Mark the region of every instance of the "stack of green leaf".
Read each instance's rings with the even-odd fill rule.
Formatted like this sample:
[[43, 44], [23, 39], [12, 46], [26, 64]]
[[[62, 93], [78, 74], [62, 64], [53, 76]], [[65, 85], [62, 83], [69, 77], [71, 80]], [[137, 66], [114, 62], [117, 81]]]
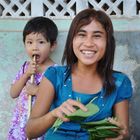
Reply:
[[109, 122], [108, 119], [105, 119], [103, 120], [93, 122], [89, 122], [81, 123], [81, 127], [85, 129], [89, 132], [90, 138], [90, 140], [102, 140], [106, 138], [114, 138], [118, 136], [120, 134], [116, 131], [120, 129], [119, 127]]
[[[78, 122], [81, 126], [81, 127], [85, 129], [89, 132], [90, 138], [90, 140], [101, 140], [105, 138], [111, 138], [116, 137], [118, 136], [118, 132], [117, 131], [113, 131], [115, 128], [115, 130], [119, 130], [121, 128], [119, 128], [115, 125], [110, 123], [108, 120], [109, 119], [100, 120], [102, 121], [90, 122], [84, 122], [82, 121], [86, 119], [86, 118], [95, 114], [99, 111], [99, 107], [96, 105], [92, 103], [95, 98], [89, 102], [86, 106], [86, 108], [89, 110], [85, 112], [80, 109], [78, 109], [73, 113], [69, 115], [65, 116], [65, 117], [70, 119], [71, 121]], [[62, 120], [58, 119], [57, 119], [52, 127], [53, 129], [54, 127], [54, 132], [58, 129], [63, 122]]]

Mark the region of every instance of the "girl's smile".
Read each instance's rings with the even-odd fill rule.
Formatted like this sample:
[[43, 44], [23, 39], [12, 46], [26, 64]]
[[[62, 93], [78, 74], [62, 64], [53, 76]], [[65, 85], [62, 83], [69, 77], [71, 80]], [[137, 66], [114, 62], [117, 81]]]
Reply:
[[78, 32], [75, 36], [73, 42], [73, 50], [75, 54], [78, 59], [78, 62], [80, 62], [86, 65], [89, 65], [97, 63], [104, 55], [106, 48], [106, 32], [102, 26], [98, 21], [94, 20], [89, 24], [81, 27]]
[[95, 55], [97, 51], [91, 50], [81, 50], [81, 53], [87, 58], [91, 58]]

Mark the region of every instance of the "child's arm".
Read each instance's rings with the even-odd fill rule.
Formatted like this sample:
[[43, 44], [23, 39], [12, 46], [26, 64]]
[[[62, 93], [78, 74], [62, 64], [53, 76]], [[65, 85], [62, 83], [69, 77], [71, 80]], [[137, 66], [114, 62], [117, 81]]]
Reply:
[[22, 76], [21, 74], [21, 77], [16, 81], [15, 82], [15, 83], [11, 85], [10, 92], [10, 94], [12, 98], [17, 98], [24, 87], [32, 74], [35, 74], [37, 70], [37, 66], [35, 62], [33, 61], [29, 62], [27, 63], [29, 63], [27, 69], [25, 73], [24, 72]]
[[19, 80], [18, 80], [13, 84], [11, 86], [10, 90], [10, 94], [12, 98], [17, 98], [24, 87], [26, 83], [30, 76], [26, 73], [22, 75]]

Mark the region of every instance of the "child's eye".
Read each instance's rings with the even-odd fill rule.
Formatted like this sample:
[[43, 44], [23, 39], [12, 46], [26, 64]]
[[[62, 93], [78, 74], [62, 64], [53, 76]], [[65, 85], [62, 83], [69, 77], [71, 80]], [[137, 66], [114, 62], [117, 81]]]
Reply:
[[32, 41], [27, 41], [26, 44], [32, 44]]
[[39, 41], [40, 44], [44, 44], [46, 42], [42, 41]]

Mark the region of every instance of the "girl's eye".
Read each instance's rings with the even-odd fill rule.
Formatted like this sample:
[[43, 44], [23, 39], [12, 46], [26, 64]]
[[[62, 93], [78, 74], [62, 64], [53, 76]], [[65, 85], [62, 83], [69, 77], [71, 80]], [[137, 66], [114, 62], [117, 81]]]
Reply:
[[94, 37], [96, 38], [100, 38], [102, 36], [99, 34], [95, 34]]
[[77, 36], [82, 37], [84, 37], [86, 35], [82, 33], [78, 33]]

